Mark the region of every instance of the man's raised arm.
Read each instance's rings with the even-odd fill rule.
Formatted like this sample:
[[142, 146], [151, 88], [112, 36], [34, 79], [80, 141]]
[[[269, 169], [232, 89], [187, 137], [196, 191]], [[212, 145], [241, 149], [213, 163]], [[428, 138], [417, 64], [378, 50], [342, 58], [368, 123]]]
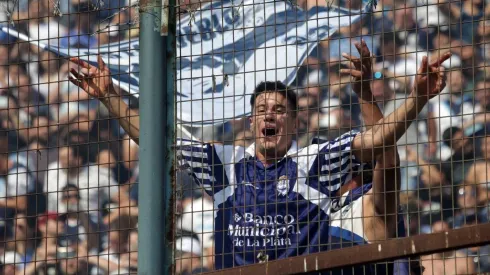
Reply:
[[[370, 86], [373, 74], [372, 71], [372, 59], [371, 54], [364, 40], [359, 43], [354, 43], [360, 55], [360, 59], [343, 53], [343, 56], [350, 61], [351, 69], [341, 69], [341, 73], [351, 75], [355, 81], [352, 85], [353, 90], [358, 96], [362, 115], [366, 130], [370, 129], [379, 121], [383, 119], [383, 115], [373, 96]], [[396, 144], [392, 148], [388, 148], [381, 154], [375, 157], [376, 163], [373, 173], [373, 195], [374, 205], [376, 213], [382, 215], [387, 213], [391, 214], [396, 212], [397, 191], [400, 185], [399, 160]]]
[[429, 65], [427, 56], [423, 58], [421, 66], [418, 71], [413, 90], [403, 104], [388, 116], [379, 121], [370, 129], [357, 135], [353, 141], [352, 147], [355, 157], [364, 162], [371, 162], [373, 156], [377, 156], [384, 153], [386, 147], [394, 146], [398, 140], [405, 132], [415, 118], [429, 100], [441, 92], [444, 88], [446, 83], [444, 72], [440, 66], [445, 61], [450, 58], [451, 54], [447, 53]]
[[78, 71], [73, 68], [70, 71], [73, 76], [69, 76], [69, 80], [75, 85], [81, 88], [91, 96], [98, 99], [106, 106], [113, 117], [117, 118], [121, 126], [135, 142], [139, 144], [139, 112], [135, 110], [130, 109], [128, 105], [123, 101], [121, 97], [116, 91], [112, 82], [109, 69], [99, 55], [98, 58], [98, 62], [99, 68], [91, 65], [77, 58], [73, 58], [69, 59], [80, 67]]

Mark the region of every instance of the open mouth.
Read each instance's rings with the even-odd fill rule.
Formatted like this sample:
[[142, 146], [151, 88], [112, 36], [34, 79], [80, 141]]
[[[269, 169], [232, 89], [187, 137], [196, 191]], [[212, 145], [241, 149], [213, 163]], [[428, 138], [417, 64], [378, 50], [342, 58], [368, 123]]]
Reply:
[[263, 135], [267, 137], [270, 136], [275, 136], [277, 134], [277, 130], [274, 128], [264, 128], [262, 131]]

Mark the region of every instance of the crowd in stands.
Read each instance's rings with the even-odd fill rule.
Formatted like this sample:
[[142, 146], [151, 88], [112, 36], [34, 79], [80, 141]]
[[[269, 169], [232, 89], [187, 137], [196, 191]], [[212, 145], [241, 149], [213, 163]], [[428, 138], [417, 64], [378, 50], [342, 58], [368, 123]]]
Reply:
[[[103, 106], [66, 80], [71, 64], [49, 52], [19, 41], [0, 31], [0, 171], [0, 274], [127, 274], [136, 271], [138, 259], [138, 147], [126, 134]], [[432, 100], [398, 143], [401, 161], [402, 185], [400, 205], [404, 208], [409, 235], [424, 234], [486, 222], [489, 218], [490, 188], [490, 90], [490, 40], [490, 0], [451, 1], [447, 0], [380, 0], [374, 14], [357, 24], [342, 29], [327, 41], [322, 41], [302, 66], [293, 85], [297, 89], [300, 125], [297, 138], [300, 146], [308, 145], [315, 137], [331, 139], [346, 131], [363, 128], [357, 97], [350, 88], [349, 79], [338, 74], [343, 65], [337, 51], [345, 41], [365, 39], [376, 60], [372, 90], [384, 114], [389, 114], [401, 103], [408, 93], [423, 55], [433, 56], [450, 50], [454, 54], [445, 66], [449, 82], [444, 92]], [[19, 0], [15, 1], [0, 1], [0, 5], [18, 4], [13, 12], [0, 12], [0, 21], [7, 25], [13, 19], [17, 30], [43, 42], [61, 46], [86, 48], [138, 37], [136, 1], [108, 0], [90, 2], [86, 0], [53, 1], [47, 0]], [[177, 171], [176, 234], [176, 270], [178, 274], [189, 274], [214, 269], [213, 206], [212, 199], [194, 185], [192, 178], [182, 171]], [[189, 129], [198, 139], [247, 146], [253, 143], [253, 135], [247, 128], [248, 119], [239, 119], [214, 127]], [[472, 262], [478, 272], [490, 272], [490, 245], [453, 252]], [[299, 7], [310, 9], [330, 2], [321, 0], [297, 0]], [[334, 4], [359, 8], [360, 1], [336, 0]]]

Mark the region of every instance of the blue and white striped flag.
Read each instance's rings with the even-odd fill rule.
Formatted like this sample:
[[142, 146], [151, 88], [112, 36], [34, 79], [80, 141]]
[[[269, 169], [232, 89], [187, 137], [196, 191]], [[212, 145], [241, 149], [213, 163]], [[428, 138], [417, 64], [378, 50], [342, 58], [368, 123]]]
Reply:
[[[363, 10], [351, 10], [328, 5], [324, 7], [315, 7], [305, 12], [288, 1], [266, 0], [224, 0], [205, 5], [192, 16], [186, 16], [177, 24], [177, 116], [181, 123], [195, 126], [199, 124], [216, 124], [235, 118], [250, 114], [249, 98], [254, 88], [260, 81], [281, 81], [289, 85], [294, 81], [299, 67], [319, 42], [334, 34], [341, 27], [348, 26], [360, 20], [363, 15], [371, 12], [377, 0], [363, 0]], [[76, 56], [93, 64], [97, 64], [96, 54], [100, 54], [113, 72], [114, 82], [123, 89], [138, 96], [139, 88], [139, 39], [111, 44], [92, 49], [62, 48], [41, 43], [4, 26], [3, 31], [62, 56]]]

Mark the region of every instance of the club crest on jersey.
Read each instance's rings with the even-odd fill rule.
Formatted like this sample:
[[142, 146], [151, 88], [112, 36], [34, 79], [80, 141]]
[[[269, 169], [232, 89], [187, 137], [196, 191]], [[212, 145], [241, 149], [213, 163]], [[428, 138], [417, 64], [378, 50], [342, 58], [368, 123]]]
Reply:
[[289, 180], [286, 175], [279, 177], [277, 184], [277, 191], [278, 195], [282, 196], [286, 196], [289, 190]]

